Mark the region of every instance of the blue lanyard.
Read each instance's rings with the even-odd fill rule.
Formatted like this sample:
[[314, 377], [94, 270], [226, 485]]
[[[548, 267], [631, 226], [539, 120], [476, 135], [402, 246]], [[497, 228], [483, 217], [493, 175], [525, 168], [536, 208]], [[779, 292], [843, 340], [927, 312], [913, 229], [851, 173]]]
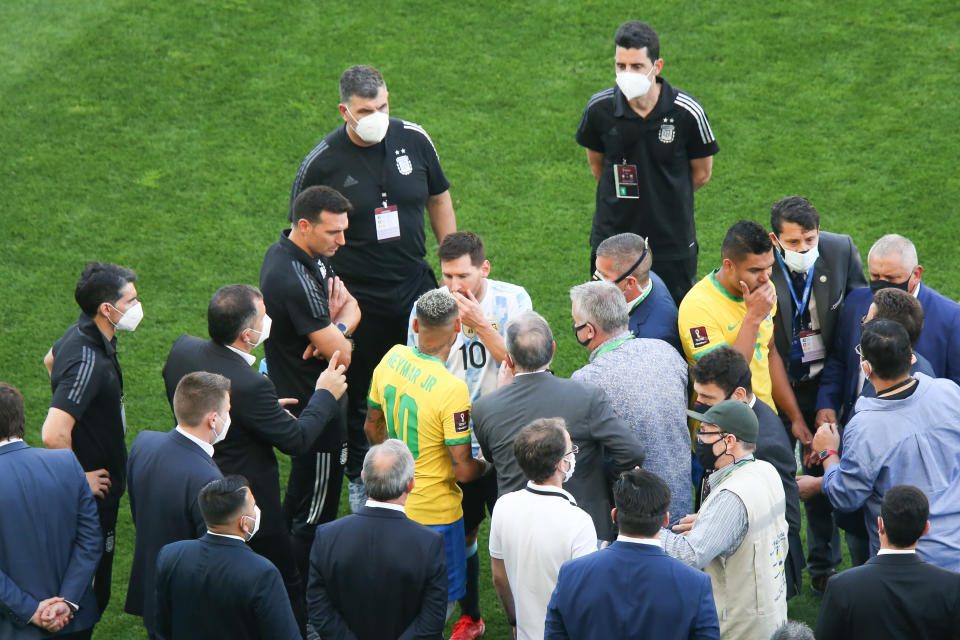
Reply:
[[794, 330], [797, 331], [802, 316], [808, 305], [814, 280], [812, 270], [807, 272], [806, 282], [802, 299], [798, 299], [792, 283], [792, 279], [788, 270], [779, 253], [775, 249], [774, 253], [783, 273], [790, 293], [795, 306]]

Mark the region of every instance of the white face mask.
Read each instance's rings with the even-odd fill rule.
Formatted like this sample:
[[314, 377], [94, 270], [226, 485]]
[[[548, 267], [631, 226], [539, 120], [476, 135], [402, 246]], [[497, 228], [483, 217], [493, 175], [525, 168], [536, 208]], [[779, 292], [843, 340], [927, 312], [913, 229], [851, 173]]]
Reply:
[[564, 476], [563, 483], [567, 483], [571, 479], [574, 474], [576, 463], [576, 457], [574, 454], [570, 454], [570, 456], [563, 459], [567, 461], [569, 468], [564, 472]]
[[247, 530], [241, 523], [241, 527], [248, 537], [245, 539], [248, 541], [254, 537], [260, 528], [261, 516], [261, 512], [259, 506], [255, 505], [254, 509], [255, 511], [255, 516], [241, 516], [245, 519], [253, 519], [254, 523], [251, 530]]
[[356, 123], [353, 128], [357, 135], [367, 144], [376, 144], [382, 141], [387, 133], [389, 125], [389, 118], [388, 114], [382, 112], [376, 111], [358, 120], [347, 107], [347, 111]]
[[784, 262], [789, 269], [797, 273], [806, 273], [813, 267], [819, 256], [818, 245], [803, 253], [790, 250], [784, 248], [784, 253], [783, 258]]
[[[141, 303], [138, 301], [123, 314], [118, 322], [113, 323], [116, 330], [133, 332], [137, 327], [143, 318], [143, 309]], [[111, 304], [112, 307], [119, 313], [119, 309]]]
[[653, 82], [650, 77], [656, 67], [653, 67], [647, 74], [627, 72], [621, 72], [616, 74], [616, 82], [624, 96], [629, 101], [641, 97], [647, 94], [652, 86]]
[[210, 444], [215, 445], [223, 441], [226, 437], [230, 427], [231, 423], [231, 418], [228, 412], [223, 420], [223, 424], [222, 428], [219, 432], [214, 429], [215, 436], [214, 441]]
[[[263, 318], [261, 330], [259, 332], [259, 339], [255, 342], [247, 341], [251, 348], [255, 348], [263, 344], [269, 337], [272, 324], [272, 320], [269, 315], [265, 314]], [[250, 330], [257, 332], [254, 328]]]

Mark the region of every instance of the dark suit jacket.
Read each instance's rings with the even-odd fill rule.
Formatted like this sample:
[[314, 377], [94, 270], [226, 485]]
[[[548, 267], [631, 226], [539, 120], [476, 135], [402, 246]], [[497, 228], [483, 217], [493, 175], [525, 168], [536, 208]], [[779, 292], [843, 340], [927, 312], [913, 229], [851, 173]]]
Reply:
[[796, 480], [797, 463], [788, 434], [780, 417], [763, 401], [755, 399], [753, 410], [759, 421], [759, 430], [755, 453], [756, 459], [765, 461], [773, 465], [781, 479], [785, 496], [785, 518], [788, 525], [788, 537], [789, 549], [785, 569], [787, 584], [787, 598], [799, 594], [805, 561], [800, 534], [801, 520], [799, 492]]
[[[816, 300], [816, 310], [823, 341], [829, 353], [844, 298], [855, 289], [866, 286], [861, 259], [850, 236], [821, 231], [819, 235], [819, 256], [811, 273], [813, 278], [812, 295]], [[774, 319], [774, 340], [777, 349], [786, 365], [790, 360], [794, 318], [792, 297], [781, 267], [775, 262], [771, 278], [777, 291], [777, 313]], [[796, 291], [799, 298], [803, 291]]]
[[600, 387], [557, 377], [545, 372], [518, 376], [512, 383], [480, 398], [473, 406], [474, 432], [480, 444], [485, 459], [492, 462], [497, 472], [499, 495], [522, 489], [527, 481], [513, 455], [513, 440], [520, 429], [538, 418], [563, 418], [573, 443], [579, 447], [574, 475], [564, 488], [574, 496], [579, 506], [591, 515], [599, 538], [608, 540], [613, 538], [609, 484], [604, 464], [604, 458], [611, 458], [616, 472], [643, 465], [644, 453], [641, 444], [631, 429], [614, 414], [606, 393]]
[[159, 637], [169, 640], [295, 640], [302, 639], [279, 571], [270, 561], [256, 554], [241, 540], [208, 534], [197, 540], [180, 541], [164, 546], [159, 555], [157, 565], [157, 629]]
[[710, 577], [666, 555], [661, 548], [643, 544], [617, 541], [607, 548], [563, 564], [547, 610], [544, 636], [546, 640], [576, 639], [581, 640], [655, 640], [720, 639], [719, 626]]
[[678, 332], [678, 308], [664, 282], [656, 273], [650, 271], [650, 277], [653, 283], [653, 287], [646, 299], [633, 310], [629, 318], [629, 329], [636, 337], [641, 338], [661, 339], [672, 345], [683, 355]]
[[[852, 417], [855, 404], [858, 397], [857, 390], [860, 369], [859, 358], [854, 349], [859, 344], [862, 330], [861, 321], [869, 309], [873, 296], [870, 288], [861, 288], [851, 293], [844, 304], [832, 347], [821, 375], [817, 399], [817, 409], [832, 408], [837, 412], [839, 422], [844, 425]], [[919, 301], [924, 310], [924, 327], [914, 347], [916, 355], [920, 356], [912, 369], [912, 373], [921, 372], [936, 377], [947, 377], [960, 384], [960, 335], [955, 335], [960, 329], [960, 306], [925, 285], [921, 285]]]
[[128, 491], [131, 512], [136, 530], [135, 547], [125, 609], [127, 613], [144, 617], [145, 628], [153, 634], [155, 627], [155, 573], [157, 557], [162, 547], [172, 542], [199, 537], [205, 533], [206, 527], [198, 506], [197, 497], [201, 488], [211, 481], [223, 477], [213, 460], [196, 444], [174, 429], [167, 433], [144, 431], [139, 434], [130, 450], [127, 469]]
[[0, 640], [43, 638], [50, 635], [29, 623], [41, 600], [58, 595], [80, 607], [75, 616], [61, 633], [73, 633], [89, 629], [99, 620], [100, 614], [91, 586], [103, 549], [103, 541], [95, 501], [81, 467], [72, 451], [33, 449], [23, 442], [15, 442], [0, 447], [0, 619]]
[[277, 393], [272, 382], [249, 366], [240, 356], [224, 346], [190, 336], [180, 336], [172, 347], [163, 370], [163, 375], [168, 397], [171, 404], [176, 385], [184, 375], [198, 370], [221, 374], [231, 380], [231, 427], [225, 440], [216, 445], [214, 460], [225, 475], [240, 474], [246, 477], [262, 511], [262, 528], [266, 535], [282, 531], [284, 520], [281, 508], [278, 467], [274, 447], [291, 456], [301, 455], [312, 451], [339, 452], [343, 436], [340, 432], [337, 401], [326, 390], [315, 392], [297, 420], [279, 406]]
[[408, 519], [403, 513], [379, 507], [363, 507], [356, 514], [319, 526], [311, 551], [307, 600], [309, 615], [308, 639], [319, 638], [326, 640], [371, 640], [418, 639], [441, 640], [444, 628], [447, 600], [447, 569], [442, 536]]
[[920, 640], [944, 640], [960, 638], [960, 575], [924, 562], [916, 554], [906, 555], [885, 555], [872, 557], [863, 565], [843, 572], [830, 579], [820, 608], [815, 633], [817, 640], [873, 640], [879, 638], [905, 638]]

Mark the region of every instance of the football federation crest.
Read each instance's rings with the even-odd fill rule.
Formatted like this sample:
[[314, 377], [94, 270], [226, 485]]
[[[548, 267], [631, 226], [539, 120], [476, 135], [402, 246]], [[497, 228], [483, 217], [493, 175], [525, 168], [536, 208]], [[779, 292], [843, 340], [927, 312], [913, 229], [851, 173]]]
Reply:
[[400, 174], [405, 176], [411, 174], [413, 170], [412, 163], [407, 155], [403, 155], [396, 157], [396, 163], [397, 169]]
[[468, 340], [471, 340], [477, 335], [475, 329], [464, 324], [463, 323], [462, 328], [463, 333]]
[[663, 123], [659, 131], [659, 141], [662, 143], [672, 143], [675, 138], [675, 128], [673, 124], [669, 124]]

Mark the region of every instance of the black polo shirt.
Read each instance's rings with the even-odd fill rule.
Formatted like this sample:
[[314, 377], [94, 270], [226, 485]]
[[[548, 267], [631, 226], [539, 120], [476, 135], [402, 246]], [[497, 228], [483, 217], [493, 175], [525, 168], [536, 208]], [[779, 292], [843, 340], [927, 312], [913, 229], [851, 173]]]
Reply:
[[118, 502], [124, 491], [127, 455], [123, 409], [123, 386], [122, 373], [116, 354], [116, 338], [108, 340], [91, 319], [82, 313], [77, 322], [69, 327], [64, 334], [53, 346], [54, 363], [51, 375], [52, 397], [51, 406], [70, 414], [76, 422], [72, 432], [72, 448], [83, 470], [87, 472], [103, 468], [110, 473], [111, 487], [104, 501]]
[[[449, 190], [449, 184], [442, 170], [436, 149], [427, 133], [417, 124], [391, 117], [387, 135], [382, 143], [368, 147], [360, 147], [353, 143], [342, 126], [328, 134], [303, 160], [292, 189], [290, 206], [301, 191], [312, 185], [325, 185], [335, 188], [348, 198], [353, 206], [345, 244], [330, 261], [364, 309], [374, 304], [385, 313], [399, 313], [405, 317], [419, 293], [436, 286], [435, 278], [425, 258], [426, 250], [424, 212], [428, 198]], [[373, 211], [383, 206], [383, 191], [388, 204], [398, 206], [401, 237], [397, 240], [378, 242]]]
[[260, 284], [267, 313], [272, 319], [271, 333], [265, 344], [269, 373], [279, 396], [299, 399], [298, 405], [289, 408], [297, 415], [307, 404], [315, 389], [316, 380], [328, 365], [325, 360], [314, 358], [303, 360], [302, 355], [310, 343], [309, 334], [330, 326], [327, 279], [335, 274], [325, 258], [313, 258], [289, 240], [290, 229], [282, 231], [278, 241], [272, 245], [265, 254], [260, 274]]
[[[598, 182], [595, 213], [590, 242], [594, 250], [606, 237], [630, 231], [648, 239], [655, 257], [662, 259], [682, 259], [694, 255], [696, 238], [690, 160], [715, 155], [719, 149], [704, 110], [694, 98], [674, 88], [665, 79], [657, 77], [662, 92], [654, 109], [644, 120], [631, 109], [617, 86], [598, 93], [588, 101], [575, 138], [581, 146], [604, 154], [603, 170]], [[623, 163], [637, 165], [641, 199], [621, 199], [616, 196], [613, 165]]]

